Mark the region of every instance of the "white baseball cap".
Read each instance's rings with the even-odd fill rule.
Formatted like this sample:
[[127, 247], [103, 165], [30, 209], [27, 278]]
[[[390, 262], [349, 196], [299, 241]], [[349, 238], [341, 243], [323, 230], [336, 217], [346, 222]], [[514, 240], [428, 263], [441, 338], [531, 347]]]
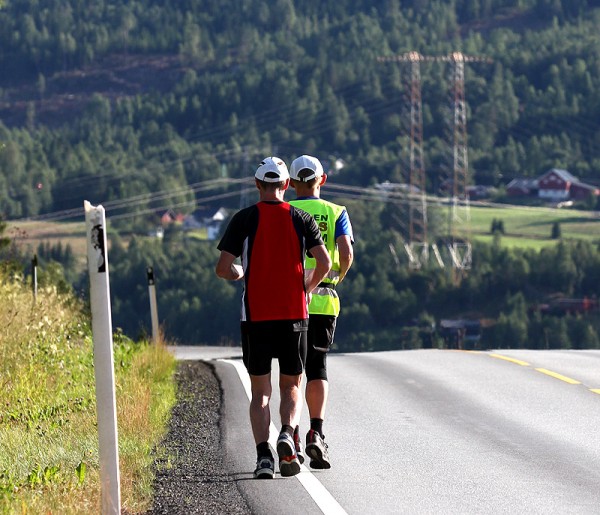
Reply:
[[[324, 174], [323, 168], [319, 160], [313, 156], [303, 155], [294, 160], [291, 164], [290, 171], [290, 175], [292, 179], [302, 182], [307, 182], [315, 178], [320, 177]], [[299, 175], [302, 170], [307, 170], [313, 173], [303, 173], [302, 176]]]
[[255, 173], [255, 178], [264, 182], [273, 183], [282, 182], [290, 178], [288, 169], [284, 161], [277, 157], [267, 157], [261, 162]]

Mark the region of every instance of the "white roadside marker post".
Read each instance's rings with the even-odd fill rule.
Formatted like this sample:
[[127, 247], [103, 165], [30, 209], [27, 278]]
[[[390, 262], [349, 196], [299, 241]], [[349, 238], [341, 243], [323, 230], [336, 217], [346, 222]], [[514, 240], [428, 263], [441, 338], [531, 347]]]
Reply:
[[37, 301], [38, 283], [37, 270], [38, 266], [38, 262], [37, 255], [34, 255], [34, 256], [32, 260], [32, 287], [33, 299], [34, 305]]
[[121, 513], [117, 423], [112, 330], [106, 233], [105, 211], [102, 206], [92, 206], [89, 201], [84, 201], [87, 242], [87, 256], [90, 285], [90, 294], [92, 318], [93, 349], [96, 390], [97, 420], [98, 425], [102, 515]]
[[152, 340], [155, 345], [159, 343], [159, 329], [158, 316], [156, 295], [155, 280], [154, 274], [153, 267], [149, 266], [147, 268], [147, 276], [149, 292], [150, 304], [151, 319], [152, 333]]

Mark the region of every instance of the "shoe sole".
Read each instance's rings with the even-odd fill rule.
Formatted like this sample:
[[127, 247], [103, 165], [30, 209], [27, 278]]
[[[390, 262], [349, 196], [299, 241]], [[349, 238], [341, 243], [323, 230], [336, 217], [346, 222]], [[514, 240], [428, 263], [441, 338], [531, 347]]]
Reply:
[[295, 456], [290, 459], [285, 459], [280, 461], [279, 466], [280, 470], [280, 474], [284, 477], [289, 477], [297, 475], [300, 471], [300, 464], [298, 459]]
[[270, 469], [261, 469], [257, 471], [254, 474], [255, 479], [273, 479], [274, 475], [274, 471]]
[[[312, 444], [308, 444], [305, 449], [306, 454], [312, 458], [312, 460], [310, 464], [311, 468], [320, 469], [328, 469], [332, 467], [328, 459], [324, 457], [321, 449], [316, 445]], [[313, 461], [317, 462], [313, 464]], [[313, 466], [316, 464], [318, 466]]]
[[293, 444], [286, 440], [279, 440], [277, 443], [277, 452], [280, 458], [281, 459], [286, 457], [290, 457], [295, 456], [295, 448]]
[[296, 475], [300, 472], [300, 463], [295, 453], [295, 445], [286, 440], [281, 440], [277, 442], [277, 452], [279, 456], [279, 462], [280, 474], [284, 477], [290, 477]]

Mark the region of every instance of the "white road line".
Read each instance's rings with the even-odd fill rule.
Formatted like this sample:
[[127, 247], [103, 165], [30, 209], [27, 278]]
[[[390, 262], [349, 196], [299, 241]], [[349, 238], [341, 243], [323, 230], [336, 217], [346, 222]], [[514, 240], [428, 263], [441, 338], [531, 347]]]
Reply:
[[[315, 476], [310, 471], [306, 466], [301, 465], [301, 472], [296, 477], [325, 515], [347, 515], [347, 513], [331, 494]], [[241, 381], [249, 400], [251, 399], [251, 390], [249, 377], [245, 368], [241, 362], [227, 359], [220, 359], [220, 361], [230, 364], [235, 368]], [[276, 442], [279, 434], [273, 423], [270, 424], [269, 442], [273, 448], [276, 448]]]

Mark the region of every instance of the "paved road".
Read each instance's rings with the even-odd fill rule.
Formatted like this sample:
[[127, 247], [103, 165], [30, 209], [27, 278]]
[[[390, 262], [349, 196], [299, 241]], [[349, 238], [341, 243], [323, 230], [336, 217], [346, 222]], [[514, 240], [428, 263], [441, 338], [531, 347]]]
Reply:
[[[296, 478], [280, 478], [270, 482], [250, 480], [255, 459], [247, 413], [248, 400], [235, 367], [231, 362], [214, 362], [224, 390], [224, 432], [228, 465], [238, 478], [238, 485], [255, 513], [262, 513], [437, 514], [486, 514], [541, 513], [600, 514], [600, 351], [511, 351], [469, 352], [432, 350], [331, 355], [329, 362], [332, 389], [325, 431], [334, 464], [330, 471], [304, 471]], [[321, 492], [313, 485], [318, 484], [338, 505], [313, 499], [308, 493]], [[308, 428], [308, 418], [304, 412], [302, 426]], [[232, 357], [223, 350], [217, 357]], [[275, 409], [273, 418], [279, 426]]]

